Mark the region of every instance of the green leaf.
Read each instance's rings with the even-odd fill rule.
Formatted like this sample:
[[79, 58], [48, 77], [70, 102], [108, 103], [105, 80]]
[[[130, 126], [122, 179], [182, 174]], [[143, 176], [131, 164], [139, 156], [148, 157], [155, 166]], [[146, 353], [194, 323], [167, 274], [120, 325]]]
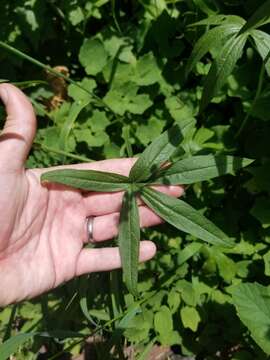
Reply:
[[[78, 87], [78, 86], [74, 84], [70, 84], [68, 87], [68, 95], [78, 102], [81, 101], [85, 102], [83, 101], [87, 100], [92, 99], [91, 94], [90, 96], [89, 92], [92, 93], [94, 89], [95, 89], [97, 85], [94, 79], [86, 78], [83, 79], [83, 80], [77, 83], [78, 84], [82, 87]], [[85, 88], [88, 92], [87, 92], [81, 88]]]
[[215, 245], [226, 246], [233, 246], [233, 244], [229, 238], [215, 225], [193, 208], [182, 200], [176, 199], [153, 189], [143, 187], [141, 196], [146, 205], [148, 206], [163, 219], [178, 229], [197, 237], [198, 238]]
[[137, 94], [139, 89], [139, 88], [136, 84], [128, 82], [124, 82], [110, 89], [104, 98], [104, 102], [116, 113], [120, 115], [124, 115], [127, 111], [134, 114], [142, 114], [152, 105], [152, 101], [148, 94]]
[[255, 203], [252, 209], [251, 208], [251, 213], [261, 224], [263, 228], [268, 228], [266, 227], [270, 226], [270, 201], [269, 197], [265, 197], [256, 198]]
[[270, 59], [267, 60], [268, 55], [269, 57], [270, 51], [270, 35], [260, 30], [252, 30], [251, 35], [255, 43], [257, 49], [260, 55], [265, 62], [266, 59], [266, 62], [265, 67], [269, 77], [270, 75]]
[[95, 75], [102, 71], [103, 67], [106, 65], [107, 61], [107, 56], [108, 56], [103, 44], [99, 39], [88, 39], [84, 41], [79, 53], [79, 58], [80, 62], [85, 69], [86, 73], [90, 75]]
[[242, 34], [251, 30], [252, 29], [257, 28], [270, 22], [270, 0], [264, 2], [252, 15], [248, 20], [241, 30], [240, 33]]
[[263, 350], [265, 353], [270, 354], [270, 339], [269, 335], [270, 323], [270, 286], [265, 287], [257, 283], [246, 283], [236, 286], [232, 291], [232, 299], [237, 311], [237, 313], [240, 319], [250, 331], [252, 337]]
[[240, 30], [241, 26], [236, 24], [236, 25], [229, 24], [227, 25], [219, 26], [207, 31], [196, 43], [191, 54], [186, 67], [186, 77], [189, 73], [205, 54], [222, 42], [223, 42], [229, 37], [236, 33]]
[[163, 133], [157, 138], [145, 149], [131, 169], [129, 176], [130, 180], [134, 182], [142, 181], [148, 179], [154, 172], [158, 170], [160, 166], [168, 160], [172, 156], [176, 149], [184, 138], [185, 133], [193, 123], [193, 119], [189, 119], [181, 125], [183, 126], [176, 125], [171, 128]]
[[217, 57], [212, 64], [209, 72], [206, 78], [201, 101], [200, 106], [200, 113], [204, 110], [213, 97], [217, 94], [226, 81], [228, 76], [231, 74], [239, 58], [240, 58], [247, 39], [246, 33], [241, 35], [231, 37], [225, 44], [222, 49], [220, 53]]
[[85, 99], [82, 101], [74, 102], [70, 108], [68, 117], [61, 129], [60, 135], [59, 138], [59, 148], [62, 150], [66, 150], [67, 146], [68, 138], [76, 120], [78, 117], [81, 111], [90, 103], [90, 99], [88, 98], [89, 99]]
[[199, 252], [202, 247], [202, 244], [200, 243], [193, 242], [193, 243], [186, 245], [184, 249], [180, 251], [178, 255], [177, 262], [178, 266], [182, 265], [183, 264], [192, 257], [198, 252]]
[[249, 159], [237, 157], [221, 155], [213, 156], [215, 155], [203, 155], [199, 156], [195, 156], [178, 161], [172, 164], [172, 166], [165, 170], [164, 170], [162, 175], [157, 180], [153, 180], [155, 184], [168, 184], [172, 185], [183, 184], [189, 184], [210, 179], [226, 174], [233, 174], [239, 169], [252, 163], [254, 161]]
[[166, 306], [162, 305], [164, 306], [161, 306], [159, 311], [155, 314], [154, 321], [154, 326], [155, 330], [159, 335], [159, 341], [160, 341], [162, 345], [171, 345], [176, 344], [180, 342], [179, 334], [175, 331], [173, 331], [173, 322], [172, 315], [170, 309]]
[[134, 76], [132, 80], [138, 85], [141, 86], [145, 86], [153, 84], [159, 81], [161, 76], [161, 70], [158, 66], [156, 59], [151, 51], [150, 53], [146, 54], [140, 58], [137, 62]]
[[164, 127], [165, 123], [164, 121], [155, 117], [151, 117], [146, 123], [141, 125], [139, 123], [137, 126], [136, 135], [142, 144], [146, 146], [147, 145], [156, 138], [160, 135]]
[[190, 24], [189, 27], [193, 26], [208, 25], [223, 25], [227, 24], [238, 25], [244, 25], [246, 21], [241, 17], [234, 15], [214, 15], [210, 16], [197, 22]]
[[41, 182], [47, 181], [62, 184], [76, 188], [91, 191], [112, 192], [126, 190], [129, 188], [128, 179], [127, 177], [113, 173], [89, 170], [60, 169], [62, 170], [55, 170], [44, 173], [41, 177]]
[[194, 332], [196, 332], [200, 321], [201, 320], [200, 316], [198, 312], [194, 307], [186, 306], [180, 310], [181, 319], [183, 323], [183, 326], [190, 329]]
[[22, 345], [28, 340], [32, 338], [35, 334], [33, 333], [23, 333], [12, 337], [0, 345], [0, 360], [5, 360], [9, 358], [9, 356], [15, 353], [21, 345]]
[[136, 200], [136, 194], [130, 191], [126, 191], [124, 195], [122, 207], [120, 215], [120, 220], [118, 240], [117, 240], [119, 247], [121, 257], [121, 261], [123, 270], [123, 278], [128, 290], [134, 295], [137, 296], [138, 292], [137, 290], [138, 272], [139, 245], [140, 239], [140, 227], [138, 207]]

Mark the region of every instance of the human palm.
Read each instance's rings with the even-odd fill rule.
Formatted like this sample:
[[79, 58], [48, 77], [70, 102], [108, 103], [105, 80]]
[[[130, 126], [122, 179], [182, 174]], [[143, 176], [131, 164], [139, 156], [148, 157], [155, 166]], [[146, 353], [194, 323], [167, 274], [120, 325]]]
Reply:
[[[0, 136], [0, 251], [0, 288], [8, 290], [0, 293], [0, 306], [31, 298], [56, 287], [60, 284], [82, 274], [97, 271], [109, 270], [120, 267], [120, 258], [118, 248], [86, 248], [82, 245], [88, 242], [86, 227], [86, 218], [94, 215], [94, 227], [93, 238], [96, 242], [110, 239], [116, 235], [122, 198], [122, 193], [87, 193], [57, 184], [51, 184], [41, 185], [40, 178], [41, 172], [49, 170], [35, 169], [24, 170], [24, 164], [35, 135], [36, 121], [32, 106], [23, 93], [10, 84], [0, 84], [0, 97], [3, 101], [8, 115], [4, 129]], [[134, 161], [133, 159], [115, 159], [86, 164], [70, 165], [69, 167], [75, 168], [117, 172], [126, 176]], [[160, 218], [144, 205], [140, 204], [141, 226], [151, 226], [160, 222]], [[155, 254], [155, 245], [151, 242], [145, 241], [141, 243], [140, 256], [141, 261], [149, 259]], [[160, 190], [175, 196], [179, 196], [183, 190], [178, 187], [164, 187]]]

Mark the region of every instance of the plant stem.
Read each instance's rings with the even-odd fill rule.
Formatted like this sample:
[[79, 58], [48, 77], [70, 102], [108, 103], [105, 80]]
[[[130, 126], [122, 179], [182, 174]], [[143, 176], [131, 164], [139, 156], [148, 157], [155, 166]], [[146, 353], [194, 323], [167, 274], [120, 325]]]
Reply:
[[83, 156], [77, 155], [67, 152], [63, 150], [56, 149], [45, 145], [37, 141], [34, 141], [34, 146], [35, 146], [42, 149], [44, 151], [51, 152], [55, 153], [59, 155], [63, 155], [70, 158], [74, 158], [73, 159], [85, 162], [91, 162], [95, 161], [91, 159]]
[[254, 108], [261, 93], [264, 79], [265, 69], [265, 64], [264, 61], [261, 67], [259, 77], [258, 84], [255, 96], [252, 102], [251, 106], [244, 119], [240, 127], [235, 136], [235, 138], [238, 138], [246, 125]]
[[2, 41], [0, 41], [0, 46], [8, 51], [21, 58], [28, 61], [37, 66], [57, 76], [62, 78], [68, 82], [78, 87], [83, 90], [96, 100], [101, 106], [105, 108], [114, 113], [103, 100], [93, 93], [82, 86], [78, 83], [62, 73], [55, 70], [51, 67], [37, 60], [17, 49], [9, 45]]

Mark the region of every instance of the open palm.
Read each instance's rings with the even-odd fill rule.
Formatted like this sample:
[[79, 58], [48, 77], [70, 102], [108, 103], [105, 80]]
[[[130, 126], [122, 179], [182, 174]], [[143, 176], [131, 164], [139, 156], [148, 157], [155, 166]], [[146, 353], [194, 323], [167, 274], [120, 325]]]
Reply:
[[[122, 193], [85, 193], [63, 186], [55, 184], [41, 185], [39, 180], [43, 169], [25, 170], [24, 164], [32, 144], [36, 129], [36, 120], [31, 104], [22, 92], [10, 84], [0, 84], [0, 96], [6, 108], [7, 120], [0, 137], [0, 283], [2, 289], [9, 289], [0, 293], [0, 305], [5, 305], [41, 294], [76, 276], [89, 272], [110, 270], [121, 266], [118, 248], [110, 248], [90, 249], [83, 246], [87, 241], [86, 220], [87, 216], [95, 216], [93, 237], [96, 242], [110, 239], [116, 235], [122, 198]], [[72, 168], [91, 169], [118, 173], [127, 175], [135, 159], [115, 159], [86, 164], [71, 165]], [[140, 206], [141, 226], [150, 226], [160, 223], [161, 219], [141, 203]], [[140, 261], [150, 259], [155, 253], [155, 245], [151, 242], [145, 241], [141, 243], [140, 254]], [[178, 187], [164, 187], [160, 190], [175, 196], [179, 196], [183, 190]]]

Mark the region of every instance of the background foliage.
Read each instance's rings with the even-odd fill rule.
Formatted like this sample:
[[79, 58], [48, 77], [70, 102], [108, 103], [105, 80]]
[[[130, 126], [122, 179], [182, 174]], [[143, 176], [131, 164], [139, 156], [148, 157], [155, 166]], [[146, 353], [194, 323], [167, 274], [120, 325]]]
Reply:
[[[208, 245], [165, 224], [155, 229], [145, 230], [144, 237], [152, 239], [158, 245], [158, 253], [154, 260], [141, 266], [139, 289], [142, 297], [135, 301], [117, 281], [119, 273], [91, 275], [79, 278], [35, 300], [3, 309], [0, 313], [2, 343], [0, 359], [6, 359], [14, 350], [18, 359], [34, 359], [39, 352], [47, 359], [63, 359], [70, 354], [76, 355], [82, 350], [85, 338], [98, 334], [95, 344], [97, 359], [124, 358], [130, 351], [135, 359], [146, 359], [154, 343], [172, 346], [176, 353], [201, 359], [267, 359], [270, 352], [270, 310], [269, 293], [270, 259], [270, 206], [269, 193], [270, 173], [269, 120], [270, 116], [269, 59], [270, 42], [269, 27], [270, 1], [250, 0], [142, 0], [138, 1], [80, 0], [61, 1], [19, 0], [8, 2], [1, 0], [0, 27], [0, 78], [16, 83], [28, 94], [38, 115], [38, 133], [26, 166], [37, 167], [136, 155], [165, 129], [190, 117], [195, 122], [179, 151], [187, 157], [194, 154], [224, 153], [257, 159], [251, 166], [234, 176], [228, 175], [218, 179], [192, 185], [186, 191], [186, 200], [208, 217], [237, 243], [230, 251]], [[50, 66], [79, 83], [81, 87], [53, 75], [33, 59]], [[20, 53], [9, 52], [3, 44], [8, 44], [32, 57], [27, 59]], [[260, 5], [264, 6], [257, 16], [253, 15]], [[2, 124], [5, 112], [1, 108]], [[199, 25], [190, 25], [203, 20]]]

